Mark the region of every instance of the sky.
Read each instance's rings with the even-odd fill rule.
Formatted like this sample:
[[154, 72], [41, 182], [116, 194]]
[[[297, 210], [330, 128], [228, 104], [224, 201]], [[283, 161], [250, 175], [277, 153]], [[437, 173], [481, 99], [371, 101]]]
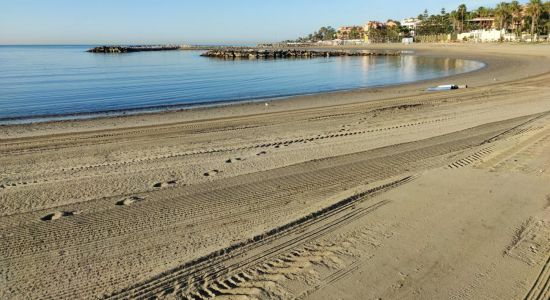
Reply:
[[103, 44], [251, 44], [265, 42], [273, 42], [305, 36], [323, 26], [359, 25], [371, 20], [401, 19], [416, 16], [426, 9], [431, 13], [438, 13], [443, 7], [450, 11], [463, 2], [471, 9], [481, 6], [493, 6], [499, 1], [485, 0], [436, 0], [395, 0], [391, 1], [369, 0], [283, 0], [269, 1], [247, 0], [91, 0], [0, 0], [0, 45], [47, 44], [78, 44], [82, 45]]

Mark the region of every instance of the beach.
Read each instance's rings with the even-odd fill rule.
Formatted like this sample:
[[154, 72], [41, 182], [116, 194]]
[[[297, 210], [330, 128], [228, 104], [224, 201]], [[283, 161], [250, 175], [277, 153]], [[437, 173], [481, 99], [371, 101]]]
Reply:
[[[485, 68], [464, 74], [401, 85], [334, 92], [175, 111], [91, 119], [0, 126], [0, 287], [1, 299], [54, 298], [173, 299], [547, 299], [550, 295], [550, 62], [550, 44], [433, 44], [401, 45], [369, 45], [372, 50], [407, 50], [421, 56], [467, 59], [485, 62]], [[426, 88], [444, 84], [469, 85], [466, 89], [427, 93]]]

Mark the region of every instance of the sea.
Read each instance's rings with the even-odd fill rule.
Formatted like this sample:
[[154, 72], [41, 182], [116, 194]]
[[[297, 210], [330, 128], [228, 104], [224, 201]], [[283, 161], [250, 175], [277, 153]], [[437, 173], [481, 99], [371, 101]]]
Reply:
[[246, 101], [254, 101], [285, 98], [290, 96], [393, 85], [443, 77], [476, 70], [485, 66], [482, 62], [449, 58], [425, 57], [407, 53], [400, 56], [340, 57], [301, 59], [255, 60], [229, 60], [201, 57], [202, 51], [186, 51], [141, 52], [124, 54], [97, 54], [85, 52], [95, 45], [79, 46], [0, 46], [0, 124], [22, 123], [148, 112], [172, 109], [183, 109], [208, 105], [218, 105]]

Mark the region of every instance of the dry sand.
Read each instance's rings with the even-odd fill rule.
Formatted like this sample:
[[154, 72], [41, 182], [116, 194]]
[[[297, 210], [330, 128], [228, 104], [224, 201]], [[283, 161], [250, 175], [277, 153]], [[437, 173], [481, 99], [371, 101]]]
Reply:
[[[420, 55], [474, 59], [486, 62], [488, 67], [468, 74], [399, 86], [305, 96], [265, 103], [253, 103], [155, 114], [28, 125], [0, 126], [0, 299], [150, 298], [185, 299], [546, 299], [550, 298], [550, 45], [445, 45], [389, 46], [375, 48], [412, 49]], [[430, 94], [423, 89], [441, 83], [469, 84], [471, 88]]]

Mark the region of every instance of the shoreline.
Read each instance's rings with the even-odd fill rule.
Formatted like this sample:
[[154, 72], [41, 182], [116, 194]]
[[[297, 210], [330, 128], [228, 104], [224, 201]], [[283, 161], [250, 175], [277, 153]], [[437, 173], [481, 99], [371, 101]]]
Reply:
[[[414, 84], [427, 84], [436, 80], [451, 79], [456, 76], [479, 71], [487, 67], [486, 63], [481, 61], [467, 60], [463, 60], [466, 61], [479, 63], [483, 65], [476, 69], [460, 73], [434, 78], [391, 84], [367, 86], [368, 87], [347, 88], [307, 93], [282, 95], [271, 97], [263, 97], [236, 99], [218, 100], [210, 102], [206, 101], [194, 103], [144, 107], [140, 108], [121, 109], [90, 112], [83, 112], [63, 114], [45, 115], [10, 117], [0, 118], [0, 126], [29, 125], [45, 123], [65, 122], [85, 120], [90, 120], [106, 118], [114, 118], [132, 116], [137, 116], [187, 111], [198, 109], [221, 108], [236, 105], [256, 104], [261, 102], [270, 103], [277, 101], [286, 100], [290, 101], [294, 98], [303, 97], [311, 97], [334, 94], [365, 91], [376, 89], [382, 89], [409, 85]], [[418, 56], [412, 53], [409, 55]]]
[[[544, 51], [519, 57], [517, 51], [526, 48], [532, 50], [536, 48], [550, 48], [548, 45], [472, 44], [420, 44], [410, 45], [388, 44], [379, 44], [367, 46], [349, 46], [315, 47], [311, 49], [368, 50], [414, 51], [414, 55], [442, 58], [451, 58], [478, 61], [483, 63], [485, 67], [472, 71], [443, 77], [387, 86], [362, 88], [269, 98], [259, 98], [252, 101], [241, 101], [227, 100], [222, 104], [218, 103], [182, 108], [146, 112], [133, 110], [136, 113], [125, 113], [103, 116], [98, 116], [94, 113], [84, 118], [70, 118], [59, 120], [49, 120], [38, 122], [21, 122], [0, 125], [0, 139], [13, 137], [10, 131], [29, 132], [25, 128], [33, 128], [33, 134], [38, 130], [57, 131], [67, 126], [73, 129], [80, 127], [85, 128], [111, 129], [120, 126], [149, 126], [153, 124], [179, 122], [192, 122], [211, 119], [226, 118], [267, 113], [281, 112], [298, 109], [311, 109], [344, 105], [351, 105], [365, 101], [382, 101], [393, 97], [416, 96], [431, 92], [424, 91], [428, 86], [446, 84], [450, 81], [460, 84], [465, 84], [472, 88], [507, 82], [541, 74], [546, 71], [544, 64], [533, 62], [532, 55], [544, 60], [550, 61], [548, 57], [543, 56]], [[523, 74], [516, 71], [518, 67], [526, 69]], [[267, 109], [264, 101], [270, 105]]]

